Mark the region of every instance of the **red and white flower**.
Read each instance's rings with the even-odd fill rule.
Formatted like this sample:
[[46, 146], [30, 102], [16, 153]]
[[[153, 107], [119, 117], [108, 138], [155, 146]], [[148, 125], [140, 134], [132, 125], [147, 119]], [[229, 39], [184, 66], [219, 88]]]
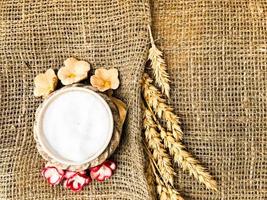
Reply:
[[111, 177], [113, 173], [113, 172], [116, 168], [116, 164], [112, 161], [106, 161], [100, 165], [90, 168], [90, 174], [91, 178], [101, 182]]
[[111, 177], [113, 173], [116, 168], [116, 164], [112, 161], [106, 161], [100, 165], [93, 167], [89, 169], [90, 173], [90, 176], [87, 176], [86, 171], [81, 171], [77, 172], [68, 170], [63, 170], [52, 165], [48, 164], [47, 165], [42, 171], [42, 175], [47, 179], [49, 183], [53, 186], [57, 185], [64, 179], [63, 185], [64, 187], [72, 190], [73, 191], [77, 192], [83, 189], [83, 187], [87, 185], [94, 179], [101, 182]]
[[59, 169], [54, 166], [49, 166], [45, 167], [42, 171], [42, 175], [48, 180], [49, 184], [52, 184], [50, 185], [54, 186], [60, 183], [63, 178], [65, 173], [64, 172], [62, 169]]
[[66, 171], [64, 178], [66, 178], [66, 179], [63, 184], [65, 188], [68, 188], [72, 190], [73, 191], [77, 192], [83, 189], [84, 186], [89, 184], [91, 182], [91, 178], [87, 176], [85, 171], [76, 172], [70, 171]]

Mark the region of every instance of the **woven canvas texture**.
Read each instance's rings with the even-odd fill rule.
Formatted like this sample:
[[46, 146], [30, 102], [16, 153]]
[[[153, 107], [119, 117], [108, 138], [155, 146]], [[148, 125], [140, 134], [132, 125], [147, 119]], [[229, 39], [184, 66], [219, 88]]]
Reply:
[[[147, 25], [150, 21], [149, 1], [143, 0], [112, 1], [69, 0], [33, 1], [1, 0], [0, 5], [0, 66], [1, 70], [0, 161], [0, 199], [113, 199], [150, 199], [144, 173], [144, 154], [142, 149], [141, 134], [140, 88], [138, 82], [142, 74], [147, 53], [148, 42]], [[267, 96], [267, 2], [263, 0], [224, 0], [213, 1], [209, 0], [180, 0], [155, 0], [150, 2], [154, 35], [157, 45], [164, 51], [172, 82], [171, 103], [182, 120], [186, 146], [208, 169], [218, 181], [220, 192], [214, 193], [205, 189], [186, 173], [176, 168], [178, 174], [175, 183], [186, 199], [238, 199], [243, 200], [266, 199], [267, 195]], [[41, 178], [40, 171], [45, 163], [35, 148], [32, 129], [35, 110], [42, 100], [33, 98], [33, 77], [51, 67], [57, 69], [62, 66], [63, 61], [71, 56], [91, 62], [93, 68], [103, 67], [107, 68], [116, 67], [120, 70], [121, 86], [116, 95], [128, 103], [129, 111], [121, 144], [113, 158], [118, 162], [118, 170], [111, 179], [101, 184], [94, 183], [79, 193], [73, 193], [59, 186], [52, 188]]]
[[[59, 200], [90, 199], [149, 199], [144, 172], [144, 156], [141, 144], [141, 129], [140, 94], [139, 81], [143, 71], [148, 49], [148, 37], [147, 26], [150, 22], [149, 2], [145, 0], [99, 0], [95, 1], [85, 0], [51, 0], [47, 1], [15, 0], [0, 0], [0, 56], [1, 78], [1, 100], [0, 169], [0, 199], [6, 200], [13, 199], [42, 199], [46, 200], [53, 199]], [[87, 61], [91, 64], [93, 69], [100, 67], [110, 68], [114, 67], [118, 69], [120, 73], [121, 87], [115, 95], [127, 103], [129, 110], [121, 144], [113, 158], [118, 163], [118, 169], [112, 178], [100, 184], [95, 182], [86, 187], [80, 193], [74, 193], [60, 186], [52, 187], [43, 179], [40, 172], [45, 162], [37, 152], [33, 136], [33, 130], [34, 114], [37, 107], [42, 101], [33, 97], [33, 79], [38, 73], [42, 73], [49, 68], [59, 69], [63, 65], [63, 61], [70, 56]]]
[[243, 200], [267, 199], [267, 73], [267, 4], [266, 0], [213, 1], [209, 0], [154, 0], [152, 4], [152, 24], [157, 45], [163, 50], [171, 77], [171, 102], [182, 121], [182, 127], [185, 133], [185, 143], [188, 148], [208, 169], [214, 176], [218, 182], [219, 193], [210, 192], [186, 173], [177, 168], [178, 176], [175, 181], [176, 185], [184, 195], [185, 199], [208, 200], [220, 199]]

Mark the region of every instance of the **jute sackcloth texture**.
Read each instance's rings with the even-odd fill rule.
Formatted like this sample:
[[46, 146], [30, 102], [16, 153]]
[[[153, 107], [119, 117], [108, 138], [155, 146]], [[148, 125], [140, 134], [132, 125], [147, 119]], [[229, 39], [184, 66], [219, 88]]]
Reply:
[[[143, 71], [148, 49], [148, 37], [147, 26], [150, 22], [149, 2], [145, 0], [128, 0], [124, 1], [116, 0], [99, 0], [95, 1], [83, 0], [53, 0], [49, 1], [13, 0], [0, 0], [0, 56], [1, 78], [1, 104], [0, 165], [0, 199], [6, 200], [13, 199], [19, 200], [30, 199], [58, 200], [75, 199], [149, 199], [144, 172], [144, 157], [141, 140], [141, 131], [140, 86], [139, 82]], [[110, 68], [114, 67], [118, 69], [120, 73], [121, 87], [115, 95], [127, 103], [129, 110], [121, 143], [113, 158], [117, 162], [118, 168], [114, 176], [101, 184], [94, 182], [79, 193], [74, 193], [60, 186], [52, 187], [43, 179], [40, 172], [45, 162], [37, 152], [33, 136], [33, 126], [35, 110], [42, 101], [33, 97], [33, 79], [38, 73], [42, 73], [49, 68], [59, 69], [63, 65], [63, 61], [71, 56], [87, 61], [91, 64], [93, 69], [100, 67]]]
[[171, 77], [171, 102], [182, 121], [182, 126], [185, 133], [185, 142], [190, 151], [205, 165], [218, 181], [218, 193], [208, 191], [187, 174], [178, 169], [179, 173], [175, 182], [177, 187], [182, 191], [186, 199], [201, 199], [205, 200], [220, 199], [258, 200], [267, 198], [267, 82], [267, 0], [252, 0], [226, 1], [201, 0], [197, 1], [191, 0], [156, 0], [151, 2], [153, 30], [157, 45], [163, 50]]

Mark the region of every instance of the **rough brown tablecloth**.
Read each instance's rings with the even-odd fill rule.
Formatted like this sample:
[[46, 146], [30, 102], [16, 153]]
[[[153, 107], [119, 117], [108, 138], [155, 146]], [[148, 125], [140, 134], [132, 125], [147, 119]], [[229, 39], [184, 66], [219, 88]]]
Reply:
[[[150, 199], [144, 173], [144, 156], [141, 140], [141, 131], [140, 88], [138, 82], [142, 74], [148, 48], [147, 25], [150, 21], [149, 1], [143, 0], [113, 0], [109, 1], [105, 0], [52, 0], [48, 1], [14, 0], [1, 0], [0, 5], [0, 48], [1, 88], [0, 179], [0, 200], [20, 199], [48, 200], [83, 199], [120, 199], [143, 200]], [[156, 0], [150, 2], [153, 26], [156, 42], [165, 54], [172, 82], [171, 103], [180, 117], [185, 134], [185, 142], [189, 149], [208, 169], [218, 179], [219, 193], [210, 192], [177, 167], [178, 176], [175, 183], [186, 199], [207, 200], [213, 199], [250, 200], [267, 199], [267, 96], [267, 2], [263, 0], [198, 0]], [[34, 76], [50, 67], [57, 68], [61, 67], [64, 60], [71, 55], [90, 62], [94, 68], [101, 67], [116, 67], [120, 70], [122, 83], [117, 95], [128, 103], [129, 112], [121, 145], [113, 158], [117, 161], [119, 167], [115, 175], [109, 180], [101, 184], [94, 183], [78, 194], [64, 190], [60, 185], [52, 189], [40, 175], [40, 170], [45, 162], [38, 154], [34, 143], [32, 129], [35, 109], [41, 101], [32, 97]]]

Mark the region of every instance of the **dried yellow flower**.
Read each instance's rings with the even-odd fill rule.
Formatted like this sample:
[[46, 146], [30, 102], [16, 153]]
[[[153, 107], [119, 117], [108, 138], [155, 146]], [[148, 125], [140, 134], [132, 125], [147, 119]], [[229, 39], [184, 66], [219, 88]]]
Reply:
[[118, 70], [116, 69], [109, 69], [109, 70], [102, 68], [100, 68], [95, 71], [95, 75], [92, 76], [90, 80], [91, 83], [93, 87], [97, 88], [99, 91], [103, 92], [109, 89], [116, 89], [119, 87]]
[[64, 61], [64, 63], [65, 67], [61, 67], [58, 72], [58, 77], [61, 81], [63, 85], [68, 85], [74, 83], [76, 83], [82, 80], [87, 78], [89, 70], [90, 70], [90, 65], [89, 63], [84, 61], [80, 61], [76, 59], [71, 57]]
[[44, 97], [48, 95], [49, 94], [54, 91], [58, 81], [58, 79], [53, 69], [48, 69], [46, 72], [38, 75], [34, 78], [34, 86], [35, 84], [34, 91], [34, 96], [38, 97], [42, 96]]

